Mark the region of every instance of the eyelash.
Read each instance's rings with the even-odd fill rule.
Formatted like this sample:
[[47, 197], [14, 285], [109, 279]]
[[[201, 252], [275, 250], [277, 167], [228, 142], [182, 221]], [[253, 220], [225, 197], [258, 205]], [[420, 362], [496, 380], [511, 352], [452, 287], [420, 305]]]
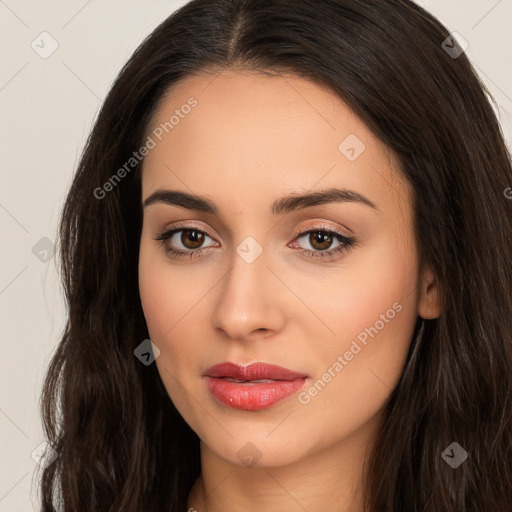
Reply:
[[[320, 258], [331, 257], [349, 250], [357, 245], [356, 239], [344, 235], [337, 231], [328, 228], [324, 226], [319, 226], [314, 228], [306, 228], [299, 230], [295, 238], [301, 238], [308, 234], [320, 232], [324, 234], [333, 235], [335, 239], [340, 242], [340, 246], [334, 249], [313, 251], [308, 249], [302, 249], [298, 250], [299, 254], [304, 255], [311, 259]], [[175, 234], [184, 231], [195, 231], [214, 239], [207, 231], [201, 230], [193, 226], [180, 225], [168, 230], [163, 231], [153, 240], [162, 242], [160, 245], [164, 247], [165, 252], [175, 258], [184, 258], [188, 257], [191, 259], [200, 255], [208, 247], [184, 251], [165, 245], [165, 242]]]

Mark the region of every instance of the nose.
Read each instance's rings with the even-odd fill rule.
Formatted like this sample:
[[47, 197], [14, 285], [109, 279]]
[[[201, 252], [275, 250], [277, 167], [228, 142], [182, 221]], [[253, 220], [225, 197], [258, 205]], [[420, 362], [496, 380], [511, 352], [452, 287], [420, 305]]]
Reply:
[[224, 337], [241, 341], [256, 337], [265, 336], [282, 329], [285, 323], [285, 308], [286, 292], [283, 284], [269, 267], [266, 256], [265, 251], [254, 261], [250, 263], [244, 259], [234, 250], [231, 269], [226, 273], [217, 290], [217, 296], [212, 315], [212, 327], [223, 332]]

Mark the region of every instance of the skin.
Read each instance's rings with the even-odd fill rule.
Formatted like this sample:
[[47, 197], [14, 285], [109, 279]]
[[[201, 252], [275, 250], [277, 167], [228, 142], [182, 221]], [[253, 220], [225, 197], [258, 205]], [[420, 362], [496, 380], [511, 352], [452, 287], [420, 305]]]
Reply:
[[[403, 372], [416, 318], [436, 318], [439, 314], [437, 284], [430, 267], [420, 268], [413, 232], [412, 190], [402, 179], [393, 156], [336, 94], [296, 76], [269, 77], [255, 72], [226, 70], [219, 74], [199, 75], [185, 79], [173, 89], [154, 115], [148, 134], [192, 96], [199, 104], [145, 156], [142, 177], [142, 202], [158, 189], [169, 189], [206, 196], [218, 205], [218, 216], [161, 202], [146, 206], [140, 243], [139, 284], [142, 304], [152, 342], [161, 350], [155, 362], [171, 400], [201, 441], [202, 473], [190, 493], [188, 506], [199, 511], [362, 511], [361, 481], [364, 463], [372, 451], [385, 404]], [[402, 308], [367, 343], [307, 404], [300, 403], [296, 394], [262, 411], [242, 411], [227, 407], [214, 400], [203, 382], [202, 372], [214, 364], [229, 361], [245, 364], [260, 360], [310, 375], [304, 389], [310, 388], [350, 347], [359, 334], [377, 322], [397, 302]], [[327, 203], [274, 216], [269, 211], [273, 201], [286, 195], [313, 192], [332, 187], [351, 189], [371, 200], [379, 210], [358, 202]], [[323, 244], [297, 232], [301, 228], [315, 228], [319, 226], [356, 238], [357, 246], [323, 259], [300, 254], [301, 249], [324, 253], [341, 245], [335, 238]], [[180, 232], [165, 244], [184, 251], [206, 248], [198, 257], [173, 259], [155, 237], [179, 223], [212, 233], [196, 244]], [[367, 148], [352, 162], [338, 148], [349, 134], [356, 134]], [[244, 260], [235, 249], [250, 235], [263, 251], [251, 264]], [[245, 446], [257, 462], [251, 467], [236, 454]]]

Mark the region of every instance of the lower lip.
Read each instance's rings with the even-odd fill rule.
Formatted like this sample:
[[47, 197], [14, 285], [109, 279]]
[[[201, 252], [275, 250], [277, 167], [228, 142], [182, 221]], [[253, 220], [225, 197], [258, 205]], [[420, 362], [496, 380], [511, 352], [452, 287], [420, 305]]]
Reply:
[[237, 383], [221, 378], [208, 377], [205, 377], [207, 387], [215, 398], [224, 405], [237, 409], [252, 411], [261, 410], [270, 407], [294, 394], [305, 384], [307, 377], [292, 380], [282, 381], [274, 381], [266, 383]]

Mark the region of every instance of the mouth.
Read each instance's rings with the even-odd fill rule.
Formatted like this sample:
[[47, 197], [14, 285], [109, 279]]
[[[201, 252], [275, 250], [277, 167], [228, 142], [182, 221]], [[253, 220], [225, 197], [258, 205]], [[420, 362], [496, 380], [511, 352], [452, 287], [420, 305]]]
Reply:
[[218, 377], [229, 382], [243, 383], [246, 384], [263, 383], [267, 383], [279, 381], [279, 379], [274, 379], [276, 380], [270, 379], [250, 380], [241, 380], [235, 379], [231, 377]]
[[261, 362], [255, 362], [247, 365], [243, 365], [231, 362], [224, 362], [213, 366], [204, 371], [203, 376], [218, 378], [234, 379], [240, 381], [255, 381], [259, 380], [286, 381], [294, 380], [300, 378], [309, 377], [304, 373], [298, 373], [278, 365]]
[[303, 373], [294, 372], [281, 366], [259, 362], [244, 366], [235, 363], [225, 362], [209, 368], [203, 374], [207, 388], [215, 399], [223, 405], [236, 409], [251, 411], [255, 411], [268, 408], [296, 393], [305, 383], [309, 376]]

